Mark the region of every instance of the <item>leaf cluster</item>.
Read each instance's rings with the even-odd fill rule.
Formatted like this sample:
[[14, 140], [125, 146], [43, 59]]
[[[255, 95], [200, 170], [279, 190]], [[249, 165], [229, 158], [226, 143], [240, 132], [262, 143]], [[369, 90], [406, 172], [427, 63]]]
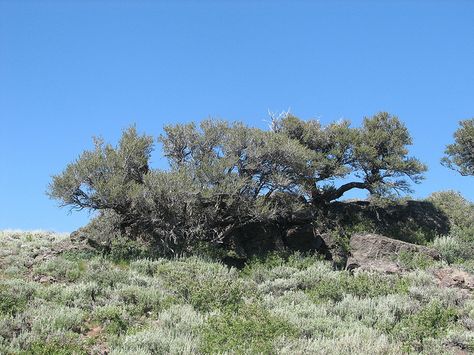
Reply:
[[473, 119], [461, 121], [457, 130], [454, 134], [455, 143], [446, 146], [445, 155], [442, 160], [442, 164], [452, 169], [457, 171], [464, 176], [474, 175], [474, 117]]

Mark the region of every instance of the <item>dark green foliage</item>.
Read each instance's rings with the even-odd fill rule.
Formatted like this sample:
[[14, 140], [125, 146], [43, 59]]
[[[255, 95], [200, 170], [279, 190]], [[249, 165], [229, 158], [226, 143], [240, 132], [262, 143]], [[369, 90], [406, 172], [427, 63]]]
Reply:
[[226, 353], [245, 354], [252, 353], [257, 354], [267, 354], [276, 353], [273, 342], [278, 336], [292, 337], [298, 333], [294, 327], [272, 315], [265, 309], [258, 305], [246, 304], [234, 312], [227, 310], [220, 314], [211, 317], [205, 327], [202, 334], [202, 340], [201, 351], [206, 354]]
[[474, 175], [474, 118], [469, 120], [460, 121], [458, 130], [454, 134], [455, 142], [447, 146], [445, 153], [445, 157], [442, 159], [442, 163], [446, 166], [457, 171], [462, 175], [466, 176], [470, 175]]

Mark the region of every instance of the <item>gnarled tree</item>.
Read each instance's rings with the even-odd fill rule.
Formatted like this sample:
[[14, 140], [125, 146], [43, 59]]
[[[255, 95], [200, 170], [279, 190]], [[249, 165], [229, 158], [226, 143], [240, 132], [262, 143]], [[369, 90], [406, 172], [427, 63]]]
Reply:
[[149, 169], [149, 158], [154, 144], [151, 137], [138, 135], [134, 127], [125, 131], [116, 148], [97, 140], [94, 150], [85, 152], [62, 173], [54, 177], [49, 189], [50, 196], [73, 208], [99, 210], [115, 221], [118, 233], [131, 239], [139, 239], [153, 245], [162, 254], [173, 254], [191, 249], [201, 242], [216, 244], [231, 248], [237, 230], [256, 222], [288, 224], [297, 212], [303, 210], [316, 210], [339, 198], [350, 189], [364, 189], [373, 194], [384, 195], [392, 192], [409, 191], [408, 179], [418, 183], [426, 169], [417, 159], [408, 156], [407, 146], [411, 144], [411, 138], [406, 128], [397, 118], [386, 113], [381, 113], [365, 119], [361, 128], [352, 128], [347, 120], [323, 126], [316, 120], [305, 121], [289, 115], [274, 121], [271, 130], [267, 131], [236, 123], [214, 120], [202, 121], [198, 127], [193, 123], [166, 126], [159, 139], [170, 165], [168, 170]]

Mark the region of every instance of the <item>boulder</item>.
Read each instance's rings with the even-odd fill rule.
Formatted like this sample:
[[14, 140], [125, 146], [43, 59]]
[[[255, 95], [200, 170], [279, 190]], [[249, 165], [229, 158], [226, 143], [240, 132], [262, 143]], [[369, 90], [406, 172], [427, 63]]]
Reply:
[[351, 270], [357, 269], [362, 270], [369, 270], [390, 273], [397, 273], [403, 271], [403, 267], [398, 262], [398, 256], [402, 253], [419, 253], [430, 259], [439, 260], [441, 255], [434, 249], [405, 242], [389, 238], [376, 234], [355, 234], [350, 239], [350, 255], [346, 264], [346, 269]]

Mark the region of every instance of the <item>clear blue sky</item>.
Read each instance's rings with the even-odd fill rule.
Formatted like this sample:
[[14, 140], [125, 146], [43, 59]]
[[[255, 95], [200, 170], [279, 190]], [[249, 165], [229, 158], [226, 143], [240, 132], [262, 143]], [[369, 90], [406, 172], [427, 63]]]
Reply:
[[[462, 177], [438, 164], [446, 143], [450, 143], [459, 120], [474, 117], [474, 1], [221, 1], [5, 1], [0, 0], [0, 182], [2, 189], [0, 200], [0, 228], [43, 229], [71, 231], [86, 223], [89, 217], [86, 213], [68, 213], [67, 209], [60, 209], [44, 193], [52, 175], [59, 172], [85, 149], [90, 148], [92, 135], [100, 135], [110, 142], [116, 142], [122, 129], [134, 122], [141, 131], [158, 136], [164, 123], [200, 120], [209, 116], [243, 121], [262, 127], [266, 125], [267, 110], [279, 111], [288, 109], [301, 118], [319, 118], [325, 123], [341, 118], [348, 118], [358, 125], [363, 117], [384, 110], [399, 116], [411, 131], [415, 142], [410, 152], [430, 166], [427, 179], [415, 188], [415, 197], [425, 197], [434, 191], [456, 189], [474, 201], [474, 178]], [[165, 166], [159, 152], [154, 152], [152, 165], [156, 167]]]

